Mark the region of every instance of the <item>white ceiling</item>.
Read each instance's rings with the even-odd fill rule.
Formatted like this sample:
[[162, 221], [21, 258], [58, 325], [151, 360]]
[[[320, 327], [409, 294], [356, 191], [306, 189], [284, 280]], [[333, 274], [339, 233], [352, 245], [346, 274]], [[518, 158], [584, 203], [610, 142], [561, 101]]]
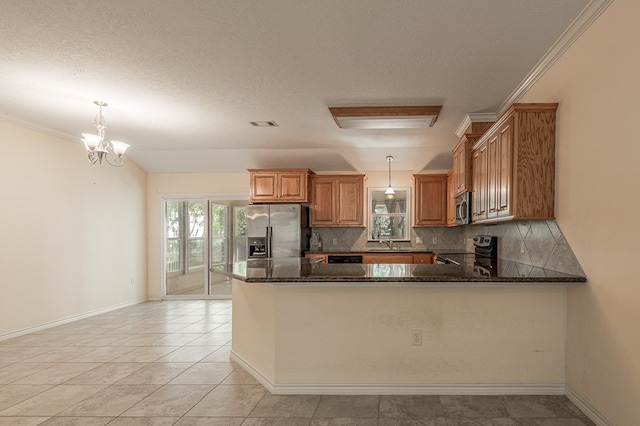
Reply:
[[[386, 155], [394, 155], [394, 170], [447, 170], [452, 164], [451, 150], [459, 138], [454, 134], [468, 113], [498, 113], [509, 100], [517, 99], [518, 91], [540, 67], [588, 23], [597, 0], [295, 0], [108, 0], [0, 0], [0, 119], [25, 125], [80, 143], [80, 133], [94, 131], [92, 124], [97, 109], [92, 100], [106, 100], [107, 137], [132, 144], [127, 154], [147, 172], [231, 172], [270, 167], [308, 167], [318, 172], [386, 170]], [[432, 129], [356, 130], [338, 128], [328, 111], [328, 106], [365, 106], [370, 105], [444, 105]], [[252, 128], [249, 121], [277, 121], [279, 128]]]

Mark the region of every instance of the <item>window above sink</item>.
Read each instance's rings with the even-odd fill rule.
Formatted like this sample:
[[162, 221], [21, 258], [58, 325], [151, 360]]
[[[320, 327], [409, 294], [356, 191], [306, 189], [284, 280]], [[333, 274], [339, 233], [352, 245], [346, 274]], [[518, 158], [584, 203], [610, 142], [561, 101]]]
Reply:
[[385, 195], [386, 188], [368, 188], [369, 213], [368, 228], [368, 241], [410, 241], [410, 232], [411, 188], [407, 187], [395, 188], [395, 194], [391, 195]]

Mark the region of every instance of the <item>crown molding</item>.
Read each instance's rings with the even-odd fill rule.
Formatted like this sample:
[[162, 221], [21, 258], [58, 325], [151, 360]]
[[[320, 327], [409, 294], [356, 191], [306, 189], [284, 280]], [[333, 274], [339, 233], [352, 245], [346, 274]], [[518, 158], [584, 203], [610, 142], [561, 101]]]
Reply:
[[580, 36], [604, 11], [614, 0], [591, 0], [589, 3], [546, 53], [514, 91], [509, 95], [496, 112], [498, 116], [508, 109], [510, 105], [518, 101], [539, 79], [564, 53]]
[[0, 110], [0, 121], [12, 124], [24, 128], [42, 133], [51, 136], [71, 142], [82, 143], [80, 135], [72, 135], [67, 133], [54, 130], [48, 127], [37, 124], [27, 120], [10, 115]]
[[462, 122], [459, 126], [455, 133], [458, 137], [462, 137], [466, 130], [472, 123], [477, 122], [493, 122], [497, 121], [498, 116], [494, 113], [470, 113], [465, 116]]
[[[523, 80], [498, 108], [494, 114], [497, 117], [503, 114], [512, 104], [517, 102], [539, 79], [564, 53], [579, 37], [604, 11], [615, 0], [591, 0], [582, 11], [534, 67]], [[460, 137], [471, 122], [467, 115], [455, 133]], [[464, 130], [459, 134], [461, 128]]]

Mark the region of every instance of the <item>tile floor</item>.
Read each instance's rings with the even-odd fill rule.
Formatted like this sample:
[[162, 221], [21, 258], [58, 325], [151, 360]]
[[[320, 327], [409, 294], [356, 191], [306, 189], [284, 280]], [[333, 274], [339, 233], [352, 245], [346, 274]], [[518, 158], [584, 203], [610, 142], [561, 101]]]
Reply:
[[309, 395], [281, 396], [272, 395], [243, 370], [229, 360], [231, 333], [231, 301], [170, 301], [145, 303], [0, 342], [0, 425], [216, 425], [303, 425], [326, 426], [355, 425], [509, 426], [584, 426], [593, 424], [565, 396], [405, 396], [391, 395], [331, 396]]

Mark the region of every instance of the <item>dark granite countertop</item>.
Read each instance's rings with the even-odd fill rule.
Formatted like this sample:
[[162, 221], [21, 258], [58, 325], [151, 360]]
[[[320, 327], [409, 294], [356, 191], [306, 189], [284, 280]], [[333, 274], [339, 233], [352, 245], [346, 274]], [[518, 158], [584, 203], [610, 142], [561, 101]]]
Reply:
[[434, 253], [433, 250], [409, 248], [392, 249], [382, 248], [371, 248], [367, 249], [353, 250], [344, 249], [338, 250], [339, 249], [331, 250], [333, 249], [318, 251], [307, 251], [304, 253], [313, 254], [324, 254], [328, 255], [345, 254], [375, 253]]
[[404, 283], [416, 285], [428, 283], [446, 283], [462, 285], [513, 284], [552, 284], [563, 285], [586, 282], [586, 277], [571, 275], [499, 259], [490, 263], [476, 262], [472, 256], [464, 256], [459, 265], [451, 264], [325, 264], [309, 258], [259, 259], [236, 263], [233, 277], [249, 283], [320, 284], [358, 283], [364, 285], [391, 283]]

